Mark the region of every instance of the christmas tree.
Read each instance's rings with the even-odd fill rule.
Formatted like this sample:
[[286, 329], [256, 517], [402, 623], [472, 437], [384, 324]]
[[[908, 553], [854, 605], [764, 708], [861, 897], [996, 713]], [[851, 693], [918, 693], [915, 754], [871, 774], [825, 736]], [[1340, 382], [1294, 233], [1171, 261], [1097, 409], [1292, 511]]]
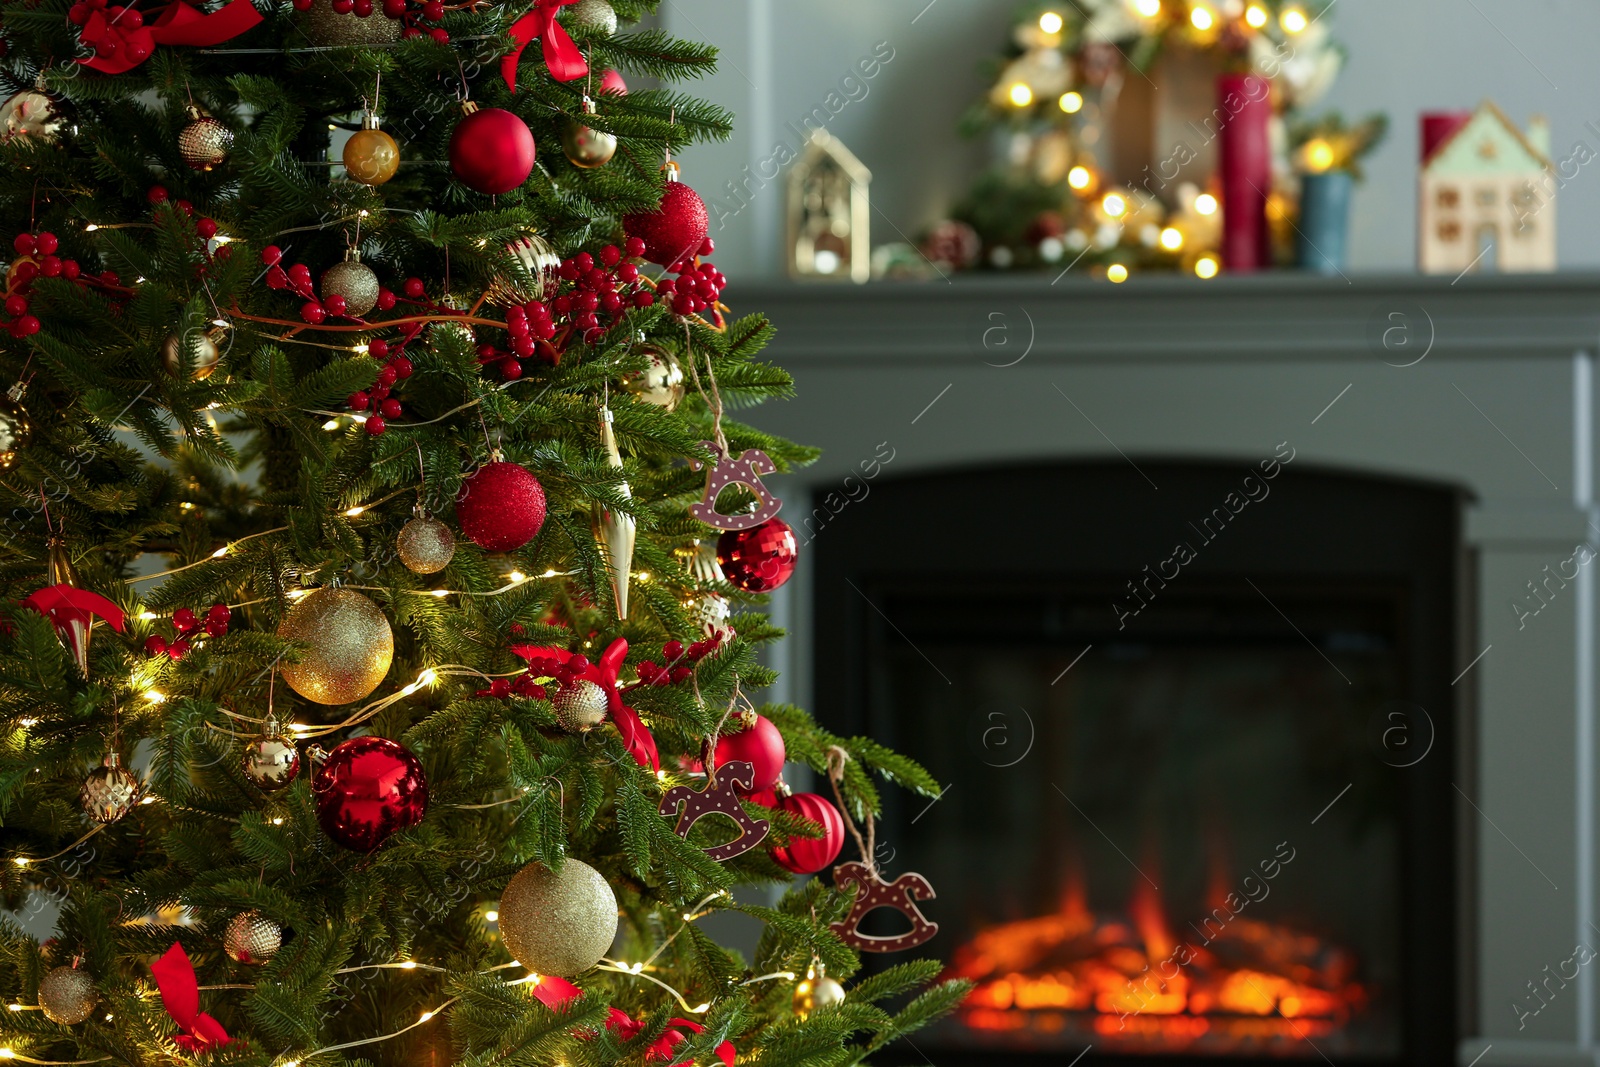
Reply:
[[[701, 202], [670, 157], [689, 143], [730, 135], [728, 113], [667, 87], [627, 92], [625, 76], [666, 84], [712, 73], [714, 50], [635, 26], [654, 0], [540, 0], [530, 5], [401, 0], [241, 0], [120, 6], [107, 0], [5, 0], [0, 5], [0, 218], [14, 247], [1, 322], [0, 473], [6, 516], [0, 571], [0, 887], [0, 1058], [29, 1063], [445, 1064], [851, 1063], [952, 1008], [967, 991], [930, 961], [899, 963], [854, 982], [862, 950], [912, 947], [931, 934], [919, 875], [887, 880], [871, 852], [878, 780], [935, 797], [927, 772], [866, 738], [835, 738], [797, 707], [759, 703], [775, 677], [759, 650], [782, 635], [758, 609], [796, 566], [795, 541], [761, 479], [811, 461], [815, 452], [726, 417], [729, 409], [789, 393], [790, 376], [757, 358], [774, 331], [760, 314], [728, 315]], [[717, 944], [700, 920], [727, 910], [765, 924], [751, 959]], [[913, 921], [911, 932], [876, 940], [857, 923], [886, 904]], [[732, 891], [821, 872], [761, 906]], [[784, 760], [816, 775], [815, 792], [787, 792]]]

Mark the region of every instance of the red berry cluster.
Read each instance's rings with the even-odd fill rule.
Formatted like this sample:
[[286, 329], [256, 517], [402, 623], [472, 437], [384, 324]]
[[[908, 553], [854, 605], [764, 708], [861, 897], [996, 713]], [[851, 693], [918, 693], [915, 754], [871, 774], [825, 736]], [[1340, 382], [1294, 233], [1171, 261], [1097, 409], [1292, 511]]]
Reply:
[[[305, 263], [294, 263], [286, 269], [282, 266], [283, 252], [278, 246], [270, 245], [261, 251], [261, 260], [268, 268], [264, 279], [271, 289], [290, 291], [306, 299], [299, 312], [302, 320], [311, 325], [322, 325], [329, 317], [346, 318], [361, 324], [364, 320], [348, 315], [345, 297], [335, 294], [319, 300], [313, 287], [310, 268]], [[380, 288], [376, 306], [378, 310], [390, 310], [395, 306], [397, 299], [394, 293], [386, 288]]]
[[107, 0], [79, 0], [69, 7], [68, 18], [73, 25], [85, 28], [95, 11], [103, 11], [104, 19], [95, 28], [96, 33], [86, 29], [80, 30], [79, 43], [93, 50], [102, 59], [118, 55], [137, 65], [149, 57], [153, 49], [149, 41], [131, 33], [143, 26], [143, 14], [133, 6], [108, 6]]
[[[20, 258], [12, 264], [8, 277], [8, 285], [4, 300], [4, 316], [0, 321], [7, 329], [11, 337], [19, 339], [39, 332], [41, 324], [38, 318], [29, 312], [32, 283], [38, 277], [61, 277], [88, 285], [89, 279], [82, 278], [80, 265], [74, 260], [62, 258], [56, 254], [59, 246], [58, 237], [49, 232], [19, 234], [12, 243]], [[115, 285], [118, 279], [109, 273], [96, 281]]]
[[203, 623], [192, 609], [182, 608], [173, 613], [172, 620], [177, 636], [170, 643], [158, 634], [148, 637], [143, 647], [146, 653], [153, 656], [165, 655], [174, 660], [180, 660], [190, 650], [192, 633], [197, 641], [200, 635], [195, 632], [203, 628], [205, 636], [219, 637], [227, 633], [231, 614], [229, 607], [221, 602], [213, 604], [207, 611]]
[[726, 277], [711, 264], [700, 262], [700, 257], [712, 254], [715, 247], [713, 240], [707, 237], [692, 260], [675, 263], [668, 269], [677, 274], [676, 279], [664, 277], [656, 284], [656, 296], [669, 303], [674, 313], [679, 316], [686, 316], [704, 311], [716, 304], [727, 283]]
[[721, 640], [719, 635], [692, 643], [686, 648], [680, 641], [672, 640], [663, 645], [662, 654], [665, 665], [661, 667], [652, 661], [645, 661], [638, 666], [637, 674], [642, 685], [664, 686], [681, 682], [691, 677], [692, 669], [682, 661], [697, 662], [716, 650]]
[[553, 679], [557, 686], [572, 684], [589, 666], [588, 658], [578, 655], [563, 663], [549, 657], [536, 657], [528, 660], [528, 669], [513, 679], [495, 678], [487, 689], [477, 691], [476, 695], [504, 698], [514, 694], [535, 699], [546, 699], [549, 691], [545, 685], [539, 683], [539, 679]]
[[414, 370], [412, 361], [404, 355], [405, 345], [417, 334], [418, 323], [406, 324], [407, 335], [396, 347], [381, 339], [375, 339], [368, 344], [368, 355], [382, 362], [375, 384], [367, 389], [353, 393], [347, 399], [347, 405], [352, 412], [368, 412], [364, 426], [369, 435], [376, 436], [386, 432], [387, 420], [401, 417], [405, 413], [400, 399], [389, 394], [397, 381], [410, 377]]
[[[386, 17], [407, 24], [402, 36], [409, 38], [418, 36], [425, 32], [440, 43], [448, 43], [450, 39], [448, 32], [441, 26], [426, 28], [419, 25], [422, 20], [435, 23], [442, 22], [446, 9], [442, 0], [430, 0], [420, 5], [420, 11], [413, 11], [406, 0], [385, 0], [377, 6], [372, 0], [331, 0], [332, 11], [339, 14], [353, 14], [360, 18], [367, 18], [380, 11]], [[298, 11], [305, 11], [313, 7], [313, 0], [293, 0], [293, 7]]]

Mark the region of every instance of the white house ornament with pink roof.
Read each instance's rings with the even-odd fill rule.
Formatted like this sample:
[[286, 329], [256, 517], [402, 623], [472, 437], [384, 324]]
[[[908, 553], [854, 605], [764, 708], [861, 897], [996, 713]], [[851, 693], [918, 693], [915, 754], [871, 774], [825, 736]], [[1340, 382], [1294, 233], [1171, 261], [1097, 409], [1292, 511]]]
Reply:
[[1419, 268], [1423, 273], [1456, 275], [1465, 272], [1539, 272], [1556, 270], [1556, 179], [1549, 160], [1549, 130], [1543, 118], [1533, 118], [1526, 133], [1518, 129], [1497, 106], [1487, 100], [1471, 113], [1425, 113], [1422, 117], [1422, 157], [1419, 208]]

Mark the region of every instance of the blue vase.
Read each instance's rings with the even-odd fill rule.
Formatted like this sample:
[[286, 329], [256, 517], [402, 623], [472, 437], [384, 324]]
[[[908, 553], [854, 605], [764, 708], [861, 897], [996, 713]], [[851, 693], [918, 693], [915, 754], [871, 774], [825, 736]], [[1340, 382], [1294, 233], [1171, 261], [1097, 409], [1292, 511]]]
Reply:
[[1302, 182], [1298, 244], [1298, 257], [1301, 268], [1317, 273], [1332, 274], [1343, 272], [1347, 265], [1347, 253], [1350, 199], [1354, 182], [1352, 175], [1344, 170], [1304, 175]]

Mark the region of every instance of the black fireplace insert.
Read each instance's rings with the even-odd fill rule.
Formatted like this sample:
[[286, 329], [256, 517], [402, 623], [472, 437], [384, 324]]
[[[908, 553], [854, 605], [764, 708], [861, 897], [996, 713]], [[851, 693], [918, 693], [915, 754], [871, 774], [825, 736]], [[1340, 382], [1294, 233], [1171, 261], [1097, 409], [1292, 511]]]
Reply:
[[941, 927], [925, 950], [976, 985], [959, 1013], [891, 1053], [903, 1063], [1255, 1061], [1263, 1059], [1448, 1065], [1468, 1015], [1470, 871], [1452, 783], [1465, 782], [1469, 680], [1453, 687], [1463, 645], [1461, 495], [1451, 487], [1309, 469], [1287, 445], [1255, 464], [1102, 463], [945, 472], [884, 482], [816, 530], [812, 546], [816, 709], [830, 729], [868, 733], [922, 761], [946, 787], [938, 800], [893, 796], [877, 833], [886, 872], [921, 871], [939, 894], [923, 908]]

